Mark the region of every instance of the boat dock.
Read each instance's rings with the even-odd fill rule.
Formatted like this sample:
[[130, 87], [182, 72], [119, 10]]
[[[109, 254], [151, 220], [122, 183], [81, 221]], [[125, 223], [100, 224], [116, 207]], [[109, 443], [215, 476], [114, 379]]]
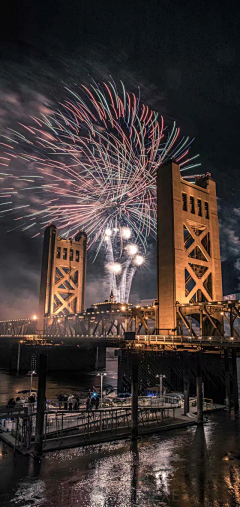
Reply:
[[[60, 410], [44, 412], [43, 452], [100, 443], [129, 438], [131, 435], [131, 406], [116, 408], [104, 408], [97, 410], [81, 410], [76, 412]], [[180, 428], [197, 424], [197, 420], [196, 407], [191, 406], [189, 412], [185, 417], [182, 406], [166, 406], [144, 407], [138, 407], [138, 436], [156, 433], [172, 429]], [[15, 429], [11, 431], [1, 431], [0, 438], [18, 451], [25, 455], [31, 455], [34, 449], [36, 418], [36, 413], [31, 414], [27, 414], [25, 409], [17, 414], [17, 409], [11, 413], [0, 411], [0, 417], [7, 415], [16, 419]], [[225, 409], [224, 405], [214, 405], [212, 402], [204, 403], [204, 415], [210, 414], [213, 411]]]

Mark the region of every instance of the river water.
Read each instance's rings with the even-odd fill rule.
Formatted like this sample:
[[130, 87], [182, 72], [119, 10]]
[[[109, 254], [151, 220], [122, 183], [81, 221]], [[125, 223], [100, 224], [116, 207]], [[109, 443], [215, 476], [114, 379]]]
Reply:
[[[65, 372], [61, 373], [55, 373], [47, 377], [46, 392], [46, 396], [48, 400], [57, 401], [57, 395], [60, 393], [64, 394], [83, 395], [87, 395], [88, 390], [94, 386], [96, 387], [100, 385], [100, 377], [97, 376], [97, 372], [94, 372], [81, 374], [81, 372]], [[17, 398], [19, 391], [30, 389], [30, 377], [23, 375], [19, 375], [19, 376], [11, 374], [7, 371], [0, 368], [0, 406], [6, 404], [11, 397]], [[117, 387], [117, 359], [110, 359], [112, 358], [106, 360], [106, 369], [107, 375], [104, 379], [104, 385], [110, 384], [114, 387]], [[37, 390], [38, 382], [37, 378], [33, 376], [33, 389]]]
[[195, 507], [240, 506], [240, 458], [239, 421], [224, 413], [217, 416], [212, 416], [204, 427], [192, 427], [145, 438], [135, 446], [126, 441], [48, 453], [40, 462], [19, 455], [13, 456], [13, 451], [4, 444], [0, 444], [0, 507], [9, 507], [15, 505], [22, 507], [34, 506], [49, 507], [126, 507], [140, 506], [147, 507], [172, 506]]
[[[41, 461], [19, 455], [13, 456], [13, 450], [0, 441], [0, 506], [39, 507], [157, 507], [173, 506], [194, 507], [203, 506], [207, 507], [240, 506], [240, 420], [224, 411], [209, 417], [204, 427], [190, 427], [143, 438], [134, 446], [127, 440], [109, 444], [105, 444], [48, 453]], [[47, 397], [54, 400], [59, 392], [75, 393], [96, 384], [98, 378], [94, 375], [75, 375], [49, 377], [47, 385]], [[0, 370], [0, 404], [5, 403], [9, 397], [16, 395], [17, 391], [29, 387], [29, 378], [12, 376]], [[108, 376], [106, 382], [116, 386], [116, 361], [110, 361], [107, 365]]]

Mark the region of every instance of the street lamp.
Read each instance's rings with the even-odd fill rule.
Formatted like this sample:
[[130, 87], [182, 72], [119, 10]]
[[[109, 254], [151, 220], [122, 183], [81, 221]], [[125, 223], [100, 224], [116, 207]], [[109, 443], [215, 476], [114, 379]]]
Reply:
[[96, 375], [101, 377], [101, 389], [100, 393], [102, 394], [100, 394], [101, 398], [101, 406], [102, 406], [103, 390], [103, 377], [107, 375], [107, 373], [103, 372], [101, 372]]
[[27, 376], [30, 376], [30, 397], [32, 393], [32, 386], [33, 376], [38, 374], [36, 372], [35, 370], [30, 370], [27, 374]]
[[32, 393], [32, 388], [33, 376], [36, 375], [37, 375], [36, 370], [36, 356], [34, 353], [31, 358], [31, 369], [27, 374], [27, 376], [30, 376], [30, 397]]
[[162, 399], [163, 383], [163, 378], [166, 378], [166, 375], [158, 374], [157, 373], [156, 378], [159, 378], [159, 384], [160, 382], [159, 386], [160, 390], [159, 391], [159, 396], [160, 400]]

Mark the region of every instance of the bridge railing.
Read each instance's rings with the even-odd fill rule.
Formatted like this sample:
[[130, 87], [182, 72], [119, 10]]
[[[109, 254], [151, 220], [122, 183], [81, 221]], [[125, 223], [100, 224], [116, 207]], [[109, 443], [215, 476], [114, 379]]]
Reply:
[[172, 344], [170, 345], [185, 343], [191, 343], [200, 345], [201, 344], [206, 344], [211, 345], [211, 343], [224, 344], [228, 343], [230, 345], [234, 343], [240, 343], [240, 337], [232, 336], [215, 335], [213, 336], [201, 336], [179, 335], [136, 335], [135, 345], [137, 345], [140, 347], [146, 345], [152, 345], [152, 346], [164, 343], [165, 344]]

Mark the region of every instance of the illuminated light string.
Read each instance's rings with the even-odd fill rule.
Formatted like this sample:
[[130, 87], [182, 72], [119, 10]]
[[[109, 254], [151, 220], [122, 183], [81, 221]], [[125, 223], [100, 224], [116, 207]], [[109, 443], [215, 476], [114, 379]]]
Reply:
[[[55, 223], [63, 237], [72, 237], [80, 230], [85, 230], [88, 236], [88, 248], [95, 247], [95, 258], [103, 245], [106, 251], [106, 265], [119, 261], [112, 258], [109, 252], [110, 243], [114, 244], [117, 235], [120, 247], [119, 259], [123, 258], [129, 266], [127, 274], [122, 267], [121, 275], [129, 286], [137, 266], [136, 261], [138, 253], [134, 257], [124, 250], [124, 243], [129, 240], [139, 248], [146, 250], [148, 236], [156, 237], [156, 171], [164, 163], [171, 159], [175, 159], [184, 173], [199, 166], [196, 155], [189, 157], [189, 151], [192, 141], [187, 137], [180, 138], [180, 130], [174, 122], [170, 130], [165, 124], [163, 117], [141, 102], [140, 96], [127, 92], [122, 81], [118, 90], [113, 80], [89, 86], [81, 85], [78, 92], [66, 89], [67, 99], [59, 105], [58, 109], [48, 116], [30, 117], [31, 124], [19, 124], [19, 131], [10, 129], [10, 135], [4, 137], [1, 147], [0, 165], [5, 164], [12, 171], [2, 173], [3, 183], [0, 198], [7, 198], [12, 200], [5, 203], [7, 209], [2, 214], [16, 214], [19, 208], [25, 206], [29, 208], [25, 215], [21, 212], [21, 227], [23, 231], [31, 229], [33, 238], [41, 234], [48, 224]], [[20, 198], [23, 206], [18, 207]], [[109, 231], [110, 242], [106, 241]]]

